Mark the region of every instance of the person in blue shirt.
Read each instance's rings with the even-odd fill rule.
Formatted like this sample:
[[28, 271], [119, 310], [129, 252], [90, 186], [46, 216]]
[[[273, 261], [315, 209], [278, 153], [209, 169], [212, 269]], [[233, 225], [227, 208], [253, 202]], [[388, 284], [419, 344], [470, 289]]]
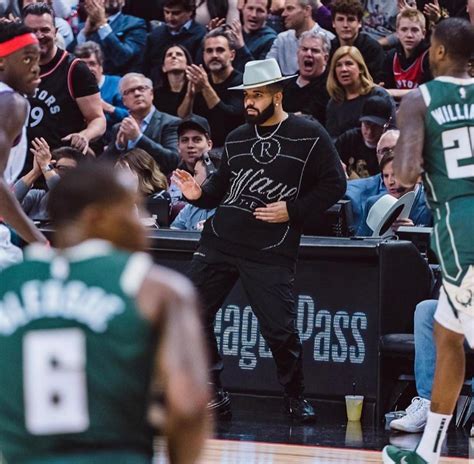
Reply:
[[[171, 225], [171, 229], [195, 231], [201, 232], [207, 219], [213, 216], [215, 212], [215, 208], [209, 209], [200, 208], [191, 204], [187, 204], [179, 213], [172, 223]], [[208, 170], [206, 169], [206, 165], [202, 159], [201, 159], [196, 162], [194, 170], [194, 179], [200, 184], [204, 183], [208, 176]]]
[[91, 40], [99, 44], [104, 54], [104, 71], [108, 74], [124, 76], [127, 72], [141, 71], [143, 54], [147, 36], [147, 26], [145, 21], [141, 18], [123, 14], [122, 9], [126, 0], [100, 0], [93, 2], [85, 2], [87, 17], [83, 28], [77, 36], [76, 40], [68, 49], [72, 51], [76, 45]]
[[[378, 195], [387, 193], [381, 174], [377, 174], [366, 178], [351, 180], [347, 181], [347, 188], [344, 198], [351, 201], [353, 216], [353, 230], [356, 231], [358, 230], [362, 220], [365, 206], [369, 198]], [[389, 130], [382, 135], [377, 145], [376, 155], [379, 163], [385, 153], [393, 151], [399, 136], [399, 130]]]
[[423, 184], [418, 183], [410, 188], [403, 187], [398, 181], [394, 175], [393, 170], [393, 161], [394, 157], [393, 153], [386, 153], [380, 162], [380, 167], [382, 174], [382, 178], [387, 192], [368, 198], [364, 211], [363, 217], [359, 228], [356, 234], [362, 236], [372, 236], [372, 230], [368, 227], [367, 222], [368, 212], [381, 196], [388, 194], [398, 199], [409, 191], [415, 191], [415, 199], [410, 211], [409, 217], [404, 219], [399, 218], [393, 223], [392, 228], [395, 232], [401, 226], [431, 226], [433, 221], [431, 210], [428, 207]]

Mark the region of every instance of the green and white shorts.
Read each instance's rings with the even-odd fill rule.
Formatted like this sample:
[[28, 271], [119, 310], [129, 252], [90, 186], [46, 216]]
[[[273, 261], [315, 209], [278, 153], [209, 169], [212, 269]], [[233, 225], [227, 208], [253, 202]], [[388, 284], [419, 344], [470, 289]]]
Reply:
[[464, 335], [470, 347], [474, 349], [474, 265], [470, 265], [467, 270], [459, 286], [451, 283], [443, 279], [443, 285], [434, 319], [442, 326], [451, 331]]

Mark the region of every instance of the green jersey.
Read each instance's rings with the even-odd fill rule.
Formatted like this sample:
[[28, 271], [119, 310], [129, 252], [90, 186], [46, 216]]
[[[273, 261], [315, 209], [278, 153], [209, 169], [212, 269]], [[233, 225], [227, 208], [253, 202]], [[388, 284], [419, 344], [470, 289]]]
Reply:
[[147, 255], [140, 253], [130, 254], [116, 250], [106, 241], [90, 240], [60, 253], [38, 246], [29, 247], [23, 263], [7, 268], [0, 275], [0, 451], [4, 460], [0, 462], [9, 464], [57, 462], [58, 454], [64, 462], [87, 462], [87, 458], [77, 459], [73, 457], [96, 449], [104, 458], [89, 458], [89, 462], [121, 462], [110, 457], [115, 453], [143, 455], [147, 460], [128, 459], [123, 462], [150, 462], [152, 453], [152, 434], [146, 422], [146, 405], [156, 342], [153, 327], [140, 316], [133, 300], [152, 263]]
[[420, 86], [420, 90], [427, 107], [425, 119], [425, 137], [423, 153], [424, 171], [424, 178], [428, 199], [434, 213], [435, 228], [432, 238], [432, 246], [436, 253], [442, 267], [444, 278], [454, 284], [458, 284], [465, 274], [468, 266], [474, 263], [474, 241], [471, 236], [474, 228], [474, 79], [461, 79], [443, 76]]

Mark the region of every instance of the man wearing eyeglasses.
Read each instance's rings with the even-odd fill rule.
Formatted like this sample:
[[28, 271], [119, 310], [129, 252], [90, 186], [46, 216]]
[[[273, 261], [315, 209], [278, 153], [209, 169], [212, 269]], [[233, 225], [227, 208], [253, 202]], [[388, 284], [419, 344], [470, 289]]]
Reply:
[[100, 159], [115, 162], [123, 154], [135, 148], [140, 148], [151, 154], [165, 175], [169, 174], [177, 167], [179, 160], [177, 127], [181, 119], [168, 114], [158, 111], [153, 104], [153, 94], [152, 81], [140, 73], [128, 73], [120, 80], [119, 89], [125, 106], [130, 115], [114, 126], [112, 133], [112, 141]]
[[[378, 174], [365, 178], [350, 180], [347, 183], [347, 188], [344, 198], [351, 201], [353, 216], [353, 223], [354, 231], [357, 231], [363, 218], [363, 213], [364, 207], [369, 197], [382, 194], [387, 192], [381, 176]], [[380, 138], [377, 145], [376, 155], [379, 164], [384, 155], [392, 153], [399, 137], [399, 131], [392, 129], [385, 132]]]

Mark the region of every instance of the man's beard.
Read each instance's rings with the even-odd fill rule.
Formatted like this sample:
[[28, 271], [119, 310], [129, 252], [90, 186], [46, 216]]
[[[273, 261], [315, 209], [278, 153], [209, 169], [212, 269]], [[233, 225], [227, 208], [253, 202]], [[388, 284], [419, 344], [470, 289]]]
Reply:
[[112, 16], [120, 12], [122, 8], [120, 4], [120, 2], [110, 2], [104, 6], [105, 12], [107, 16]]
[[252, 108], [258, 112], [256, 115], [249, 115], [246, 110], [245, 117], [246, 121], [251, 124], [260, 125], [262, 124], [273, 116], [275, 111], [275, 105], [273, 101], [261, 112], [254, 108]]
[[215, 60], [217, 61], [210, 62], [209, 65], [207, 65], [208, 70], [211, 72], [217, 73], [223, 71], [225, 68], [224, 64], [222, 62]]

